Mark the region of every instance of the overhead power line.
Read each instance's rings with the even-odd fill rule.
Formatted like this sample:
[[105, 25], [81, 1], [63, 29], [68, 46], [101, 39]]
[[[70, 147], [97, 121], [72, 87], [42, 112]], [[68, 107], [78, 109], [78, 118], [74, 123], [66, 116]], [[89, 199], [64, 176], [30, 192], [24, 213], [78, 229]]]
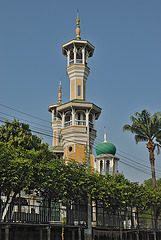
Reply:
[[42, 121], [50, 123], [50, 121], [45, 120], [38, 117], [32, 115], [18, 110], [7, 106], [2, 104], [0, 104], [2, 106], [9, 109], [20, 113], [31, 117], [39, 120]]

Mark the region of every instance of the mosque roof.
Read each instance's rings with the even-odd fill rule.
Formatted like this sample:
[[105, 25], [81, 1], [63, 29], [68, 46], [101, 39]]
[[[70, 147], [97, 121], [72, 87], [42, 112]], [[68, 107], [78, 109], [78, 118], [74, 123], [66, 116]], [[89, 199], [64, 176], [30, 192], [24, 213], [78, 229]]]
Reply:
[[115, 155], [116, 151], [116, 149], [115, 145], [111, 144], [113, 143], [107, 142], [103, 142], [99, 144], [98, 144], [96, 148], [96, 152], [97, 156], [104, 153], [105, 154], [110, 154]]

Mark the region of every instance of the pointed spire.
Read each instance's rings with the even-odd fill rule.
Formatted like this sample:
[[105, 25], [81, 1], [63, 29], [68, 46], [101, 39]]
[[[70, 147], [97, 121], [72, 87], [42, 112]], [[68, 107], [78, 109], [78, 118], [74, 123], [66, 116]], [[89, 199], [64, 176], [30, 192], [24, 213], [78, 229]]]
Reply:
[[79, 11], [77, 8], [77, 15], [76, 24], [77, 22], [76, 31], [76, 40], [80, 40], [81, 39], [80, 36], [80, 22], [79, 15]]
[[107, 142], [106, 135], [106, 127], [104, 125], [104, 142]]
[[61, 80], [60, 78], [59, 89], [58, 98], [58, 102], [61, 103], [62, 102], [61, 97], [62, 97], [61, 88]]

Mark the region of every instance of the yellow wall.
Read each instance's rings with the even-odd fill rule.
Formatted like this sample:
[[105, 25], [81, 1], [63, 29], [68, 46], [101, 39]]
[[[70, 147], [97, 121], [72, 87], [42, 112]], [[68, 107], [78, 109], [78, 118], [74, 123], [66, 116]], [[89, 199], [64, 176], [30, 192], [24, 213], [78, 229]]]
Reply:
[[54, 131], [53, 142], [53, 146], [56, 146], [56, 131]]
[[70, 101], [71, 100], [75, 99], [75, 80], [71, 80], [71, 84], [70, 82], [71, 85], [70, 92], [71, 90], [70, 95], [71, 93], [70, 99], [71, 97]]
[[[67, 147], [64, 152], [65, 154], [63, 155], [67, 155], [65, 156], [69, 158], [67, 159], [73, 159], [79, 162], [82, 162], [86, 160], [86, 156], [85, 147], [86, 146], [82, 145], [75, 144], [75, 149], [74, 146], [73, 144], [68, 146]], [[73, 149], [70, 153], [69, 151], [69, 147], [73, 147]]]
[[[82, 87], [82, 80], [81, 79], [77, 79], [76, 82], [76, 99], [83, 99], [82, 94], [82, 89], [83, 91]], [[79, 97], [78, 95], [78, 85], [80, 85], [81, 87], [81, 93], [80, 91], [81, 95]]]
[[[68, 145], [64, 150], [64, 158], [67, 158], [69, 161], [69, 159], [73, 159], [79, 162], [87, 161], [88, 155], [86, 151], [86, 149], [85, 145], [80, 145], [76, 144], [74, 147], [74, 144], [70, 144], [72, 145]], [[94, 156], [92, 155], [90, 155], [90, 162], [92, 167], [94, 167]], [[72, 151], [70, 153], [69, 148], [72, 147]]]

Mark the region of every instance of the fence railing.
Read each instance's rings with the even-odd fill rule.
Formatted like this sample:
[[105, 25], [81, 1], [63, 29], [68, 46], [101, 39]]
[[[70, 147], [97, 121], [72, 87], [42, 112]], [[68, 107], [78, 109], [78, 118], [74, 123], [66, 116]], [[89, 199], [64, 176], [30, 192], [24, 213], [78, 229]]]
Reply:
[[0, 222], [10, 222], [33, 223], [38, 223], [61, 222], [65, 222], [66, 225], [86, 225], [87, 218], [86, 205], [85, 203], [79, 200], [72, 204], [67, 207], [62, 204], [61, 202], [47, 201], [40, 198], [35, 198], [17, 197], [13, 199], [12, 195], [8, 200], [7, 197], [3, 196], [0, 200]]
[[[67, 225], [74, 226], [87, 226], [87, 205], [85, 201], [78, 199], [70, 205], [66, 206], [60, 202], [56, 202], [47, 200], [43, 200], [42, 198], [24, 197], [8, 197], [2, 196], [0, 199], [0, 222], [10, 222], [33, 223], [37, 223], [62, 222]], [[161, 230], [161, 218], [155, 219], [149, 215], [144, 215], [144, 216], [133, 210], [124, 212], [119, 212], [116, 214], [109, 213], [107, 208], [105, 208], [103, 204], [99, 202], [99, 203], [92, 202], [91, 207], [92, 212], [91, 216], [92, 216], [91, 222], [94, 227], [112, 228], [133, 229], [156, 229]]]
[[119, 212], [117, 214], [109, 213], [107, 208], [102, 204], [104, 203], [94, 203], [96, 202], [92, 203], [92, 220], [93, 226], [99, 227], [112, 228], [132, 229], [156, 229], [161, 230], [161, 218], [155, 219], [153, 216], [144, 214], [144, 217], [143, 215], [138, 213], [135, 209], [131, 209], [131, 211]]

